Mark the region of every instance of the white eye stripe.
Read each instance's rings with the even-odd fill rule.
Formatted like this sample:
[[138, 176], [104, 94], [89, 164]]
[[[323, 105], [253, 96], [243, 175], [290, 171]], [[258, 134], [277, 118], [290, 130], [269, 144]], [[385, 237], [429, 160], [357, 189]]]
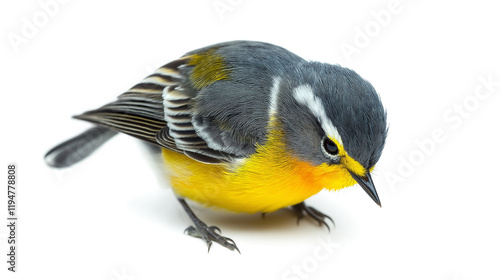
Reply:
[[296, 87], [293, 91], [294, 97], [296, 101], [308, 107], [311, 112], [318, 120], [327, 136], [332, 137], [337, 141], [339, 145], [343, 146], [343, 142], [337, 129], [332, 123], [326, 114], [326, 112], [322, 102], [317, 96], [315, 96], [311, 86], [306, 84]]
[[271, 91], [269, 103], [269, 109], [268, 116], [269, 114], [269, 119], [271, 119], [271, 117], [277, 113], [277, 104], [279, 89], [281, 81], [281, 78], [279, 77], [274, 77], [273, 80], [273, 85], [271, 89]]

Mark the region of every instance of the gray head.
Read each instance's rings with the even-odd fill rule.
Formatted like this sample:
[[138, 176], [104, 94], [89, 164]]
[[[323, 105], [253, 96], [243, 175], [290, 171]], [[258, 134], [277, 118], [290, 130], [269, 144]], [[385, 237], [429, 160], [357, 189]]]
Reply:
[[291, 154], [296, 156], [300, 160], [308, 162], [312, 165], [331, 168], [332, 172], [337, 172], [336, 179], [328, 189], [338, 189], [359, 183], [375, 202], [381, 205], [369, 173], [380, 158], [384, 146], [387, 133], [386, 114], [379, 97], [372, 85], [352, 70], [335, 65], [325, 64], [314, 62], [307, 62], [294, 69], [284, 78], [279, 81], [279, 93], [280, 105], [277, 112], [285, 136], [284, 140]]

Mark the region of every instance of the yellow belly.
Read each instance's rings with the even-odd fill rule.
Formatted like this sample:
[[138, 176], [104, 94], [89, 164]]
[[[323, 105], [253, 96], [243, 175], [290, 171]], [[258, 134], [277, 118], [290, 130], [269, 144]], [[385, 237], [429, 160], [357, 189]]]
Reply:
[[338, 189], [355, 184], [355, 182], [346, 170], [339, 166], [331, 166], [324, 164], [317, 166], [299, 160], [287, 153], [279, 134], [270, 138], [266, 144], [257, 148], [256, 152], [237, 166], [233, 166], [229, 164], [205, 164], [192, 159], [183, 154], [163, 149], [163, 160], [170, 172], [170, 179], [172, 187], [177, 194], [208, 206], [213, 206], [237, 212], [253, 213], [258, 212], [270, 212], [299, 203], [325, 188], [330, 189]]

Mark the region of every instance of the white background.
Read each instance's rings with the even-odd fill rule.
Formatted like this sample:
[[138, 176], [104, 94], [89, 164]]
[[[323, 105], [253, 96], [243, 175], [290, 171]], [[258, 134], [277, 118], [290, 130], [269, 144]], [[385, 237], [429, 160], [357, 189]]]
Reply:
[[[6, 181], [7, 163], [16, 163], [18, 174], [18, 273], [7, 272], [6, 186], [0, 193], [0, 241], [1, 279], [379, 279], [437, 279], [441, 280], [500, 279], [500, 195], [499, 170], [500, 70], [499, 13], [490, 1], [395, 1], [277, 1], [214, 0], [200, 1], [85, 1], [69, 0], [44, 8], [46, 1], [2, 1], [0, 9], [1, 149], [1, 178]], [[194, 208], [202, 219], [221, 228], [224, 235], [234, 238], [241, 251], [241, 255], [214, 244], [209, 255], [204, 242], [182, 234], [190, 222], [166, 184], [158, 179], [150, 161], [136, 140], [123, 135], [115, 138], [87, 160], [67, 170], [53, 170], [44, 164], [43, 155], [49, 148], [89, 127], [87, 123], [71, 119], [72, 115], [98, 107], [112, 100], [161, 65], [179, 57], [186, 52], [209, 44], [236, 39], [260, 40], [283, 46], [307, 59], [339, 64], [352, 68], [375, 86], [387, 108], [390, 130], [386, 148], [373, 176], [383, 207], [379, 209], [358, 186], [334, 193], [322, 192], [307, 201], [335, 219], [336, 227], [330, 233], [307, 219], [297, 226], [293, 214], [288, 209], [269, 214], [263, 219], [258, 215], [237, 215]], [[495, 84], [487, 91], [480, 79], [492, 80]], [[355, 53], [349, 54], [344, 50], [348, 44]], [[436, 132], [442, 136], [430, 141]]]

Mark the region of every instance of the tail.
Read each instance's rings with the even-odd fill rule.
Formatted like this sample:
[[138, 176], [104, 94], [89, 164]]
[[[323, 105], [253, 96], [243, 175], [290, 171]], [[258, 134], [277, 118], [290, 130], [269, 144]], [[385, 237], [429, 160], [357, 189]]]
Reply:
[[84, 132], [56, 146], [46, 153], [45, 158], [46, 163], [51, 167], [60, 168], [68, 167], [84, 159], [91, 154], [105, 142], [117, 134], [118, 133], [108, 128], [96, 126], [91, 128]]

